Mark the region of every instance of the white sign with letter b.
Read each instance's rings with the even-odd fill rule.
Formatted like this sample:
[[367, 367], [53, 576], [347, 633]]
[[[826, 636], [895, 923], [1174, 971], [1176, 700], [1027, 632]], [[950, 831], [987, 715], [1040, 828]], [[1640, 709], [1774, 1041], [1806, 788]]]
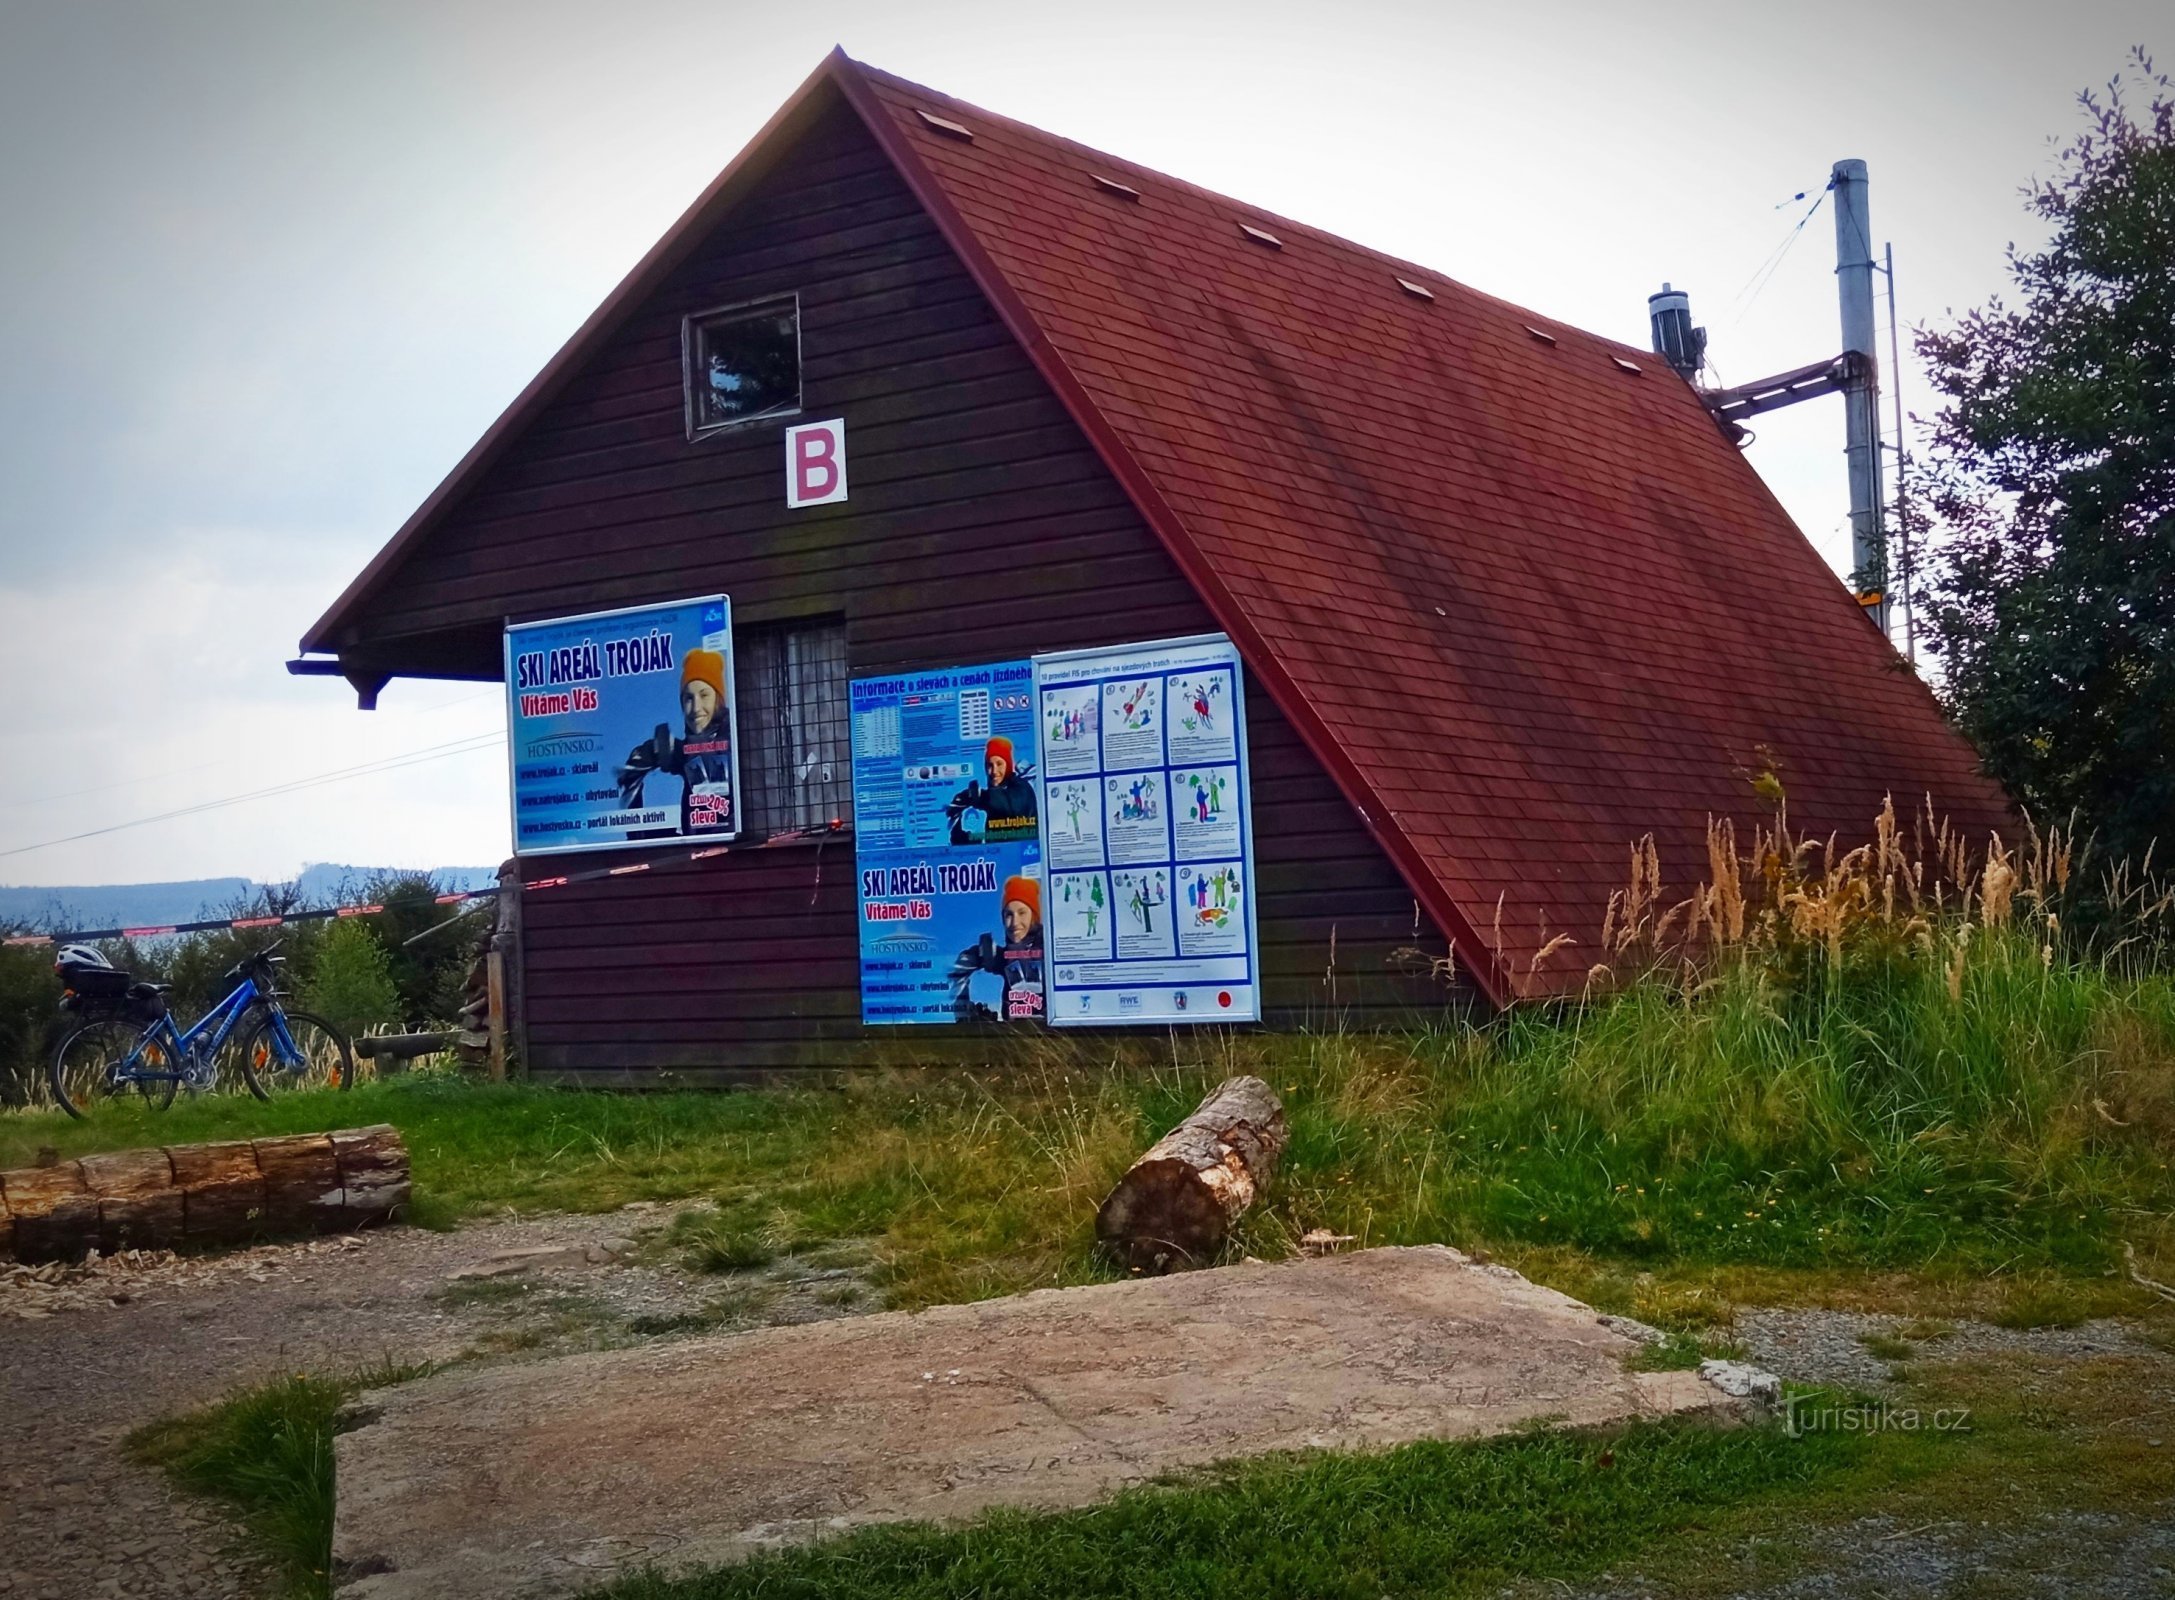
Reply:
[[845, 425], [843, 418], [788, 427], [785, 434], [786, 464], [786, 503], [794, 509], [846, 501], [848, 492], [844, 437]]

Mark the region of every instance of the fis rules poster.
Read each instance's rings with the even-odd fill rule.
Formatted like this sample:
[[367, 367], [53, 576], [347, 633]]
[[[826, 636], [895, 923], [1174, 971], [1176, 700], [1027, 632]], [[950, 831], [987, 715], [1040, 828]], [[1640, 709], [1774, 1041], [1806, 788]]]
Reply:
[[730, 603], [721, 595], [507, 627], [505, 643], [514, 842], [517, 855], [578, 851], [673, 839], [725, 841], [741, 831]]
[[1048, 1021], [1057, 1026], [1258, 1021], [1260, 1016], [1250, 800], [1240, 657], [1228, 637], [1213, 635], [1161, 643], [1039, 656], [1035, 660], [1048, 922]]
[[1041, 824], [1035, 780], [1037, 737], [1031, 662], [1019, 661], [855, 680], [850, 688], [863, 1021], [869, 1025], [953, 1024], [978, 1020], [1036, 1022], [1044, 1011]]

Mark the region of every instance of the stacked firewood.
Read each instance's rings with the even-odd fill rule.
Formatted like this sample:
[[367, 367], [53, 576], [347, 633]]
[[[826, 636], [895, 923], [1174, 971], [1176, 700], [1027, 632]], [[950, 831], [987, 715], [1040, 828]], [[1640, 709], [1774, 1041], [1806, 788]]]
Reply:
[[494, 923], [489, 919], [482, 919], [471, 965], [466, 978], [462, 1002], [456, 1020], [454, 1044], [457, 1057], [464, 1066], [479, 1067], [488, 1066], [491, 1042], [489, 1027], [490, 1001], [489, 957], [495, 933]]

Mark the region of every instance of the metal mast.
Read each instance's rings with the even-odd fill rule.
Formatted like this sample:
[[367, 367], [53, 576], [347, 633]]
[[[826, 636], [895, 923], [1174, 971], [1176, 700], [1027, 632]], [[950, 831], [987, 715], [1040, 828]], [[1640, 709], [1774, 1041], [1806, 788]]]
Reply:
[[1843, 389], [1853, 548], [1853, 581], [1862, 604], [1885, 637], [1888, 627], [1887, 570], [1878, 408], [1879, 396], [1873, 285], [1875, 266], [1870, 244], [1867, 167], [1861, 159], [1837, 161], [1832, 169], [1842, 343], [1845, 355], [1863, 357]]

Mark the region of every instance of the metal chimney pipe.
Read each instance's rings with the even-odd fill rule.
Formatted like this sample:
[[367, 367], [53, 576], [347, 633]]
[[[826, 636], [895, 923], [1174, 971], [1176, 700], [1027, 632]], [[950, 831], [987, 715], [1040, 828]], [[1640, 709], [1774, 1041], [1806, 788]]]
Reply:
[[1886, 636], [1888, 616], [1883, 490], [1878, 421], [1879, 385], [1875, 341], [1873, 274], [1866, 163], [1846, 158], [1832, 168], [1842, 343], [1846, 357], [1856, 357], [1857, 373], [1845, 388], [1846, 442], [1853, 541], [1853, 580], [1873, 621]]
[[1689, 382], [1695, 381], [1704, 364], [1703, 354], [1706, 343], [1706, 329], [1692, 327], [1688, 295], [1665, 282], [1660, 292], [1649, 296], [1649, 315], [1653, 350], [1664, 357], [1670, 366]]

